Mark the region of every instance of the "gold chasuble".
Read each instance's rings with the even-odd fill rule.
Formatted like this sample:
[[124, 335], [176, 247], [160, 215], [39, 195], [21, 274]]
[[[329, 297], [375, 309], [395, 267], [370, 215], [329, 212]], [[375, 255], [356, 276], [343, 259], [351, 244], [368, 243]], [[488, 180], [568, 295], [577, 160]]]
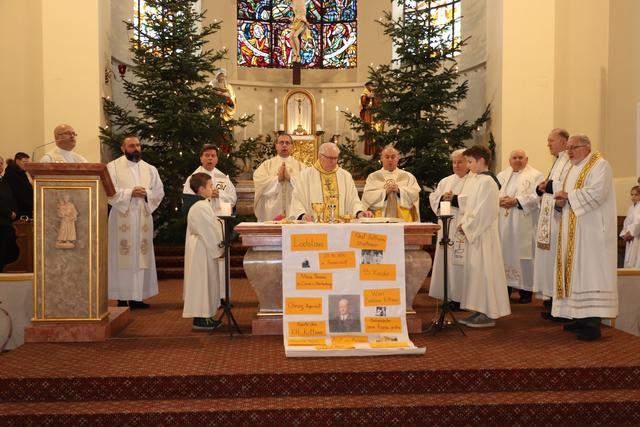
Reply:
[[[563, 228], [563, 220], [565, 213], [565, 208], [562, 212], [562, 217], [559, 223], [558, 241], [556, 251], [556, 290], [555, 294], [557, 298], [566, 298], [571, 296], [571, 284], [574, 252], [576, 224], [576, 216], [571, 206], [567, 203], [568, 212], [569, 214], [566, 259], [563, 267], [563, 246], [562, 242]], [[599, 152], [595, 152], [581, 170], [574, 186], [575, 190], [583, 188], [587, 176], [597, 161], [602, 157]], [[566, 191], [563, 186], [563, 191]]]
[[335, 205], [335, 213], [340, 212], [339, 203], [340, 198], [339, 195], [339, 189], [336, 171], [338, 170], [338, 166], [335, 167], [333, 171], [325, 171], [317, 159], [313, 166], [320, 174], [323, 201], [324, 205], [324, 217], [327, 219], [330, 213], [329, 205]]

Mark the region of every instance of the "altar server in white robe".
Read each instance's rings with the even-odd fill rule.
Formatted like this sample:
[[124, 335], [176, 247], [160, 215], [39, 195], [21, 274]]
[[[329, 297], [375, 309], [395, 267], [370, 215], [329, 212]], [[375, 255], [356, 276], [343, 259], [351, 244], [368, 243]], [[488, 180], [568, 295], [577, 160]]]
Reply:
[[[200, 158], [201, 166], [196, 169], [192, 174], [199, 173], [207, 173], [212, 177], [214, 189], [211, 199], [212, 206], [218, 214], [223, 214], [230, 215], [233, 208], [237, 201], [236, 190], [228, 175], [216, 168], [218, 161], [218, 148], [212, 144], [205, 144], [200, 151]], [[183, 187], [183, 195], [195, 196], [189, 184], [190, 178], [187, 178]]]
[[338, 160], [340, 151], [337, 145], [333, 143], [325, 143], [320, 146], [318, 159], [313, 166], [302, 171], [293, 192], [291, 205], [288, 216], [293, 219], [302, 219], [309, 222], [314, 220], [312, 204], [317, 203], [324, 203], [324, 217], [328, 219], [330, 214], [329, 206], [335, 204], [335, 217], [342, 216], [348, 214], [353, 217], [372, 217], [373, 213], [365, 209], [359, 198], [355, 184], [350, 173], [338, 166]]
[[458, 227], [467, 239], [467, 249], [464, 275], [465, 279], [461, 295], [461, 307], [475, 312], [460, 322], [470, 327], [482, 328], [495, 326], [495, 319], [511, 314], [507, 289], [498, 224], [499, 204], [499, 182], [487, 169], [492, 154], [487, 147], [482, 145], [475, 145], [464, 152], [470, 171], [467, 186], [468, 201]]
[[221, 223], [216, 216], [209, 200], [213, 192], [212, 180], [210, 175], [203, 173], [196, 173], [191, 176], [190, 183], [192, 190], [201, 199], [193, 204], [188, 214], [185, 244], [184, 279], [183, 294], [184, 298], [183, 317], [193, 319], [192, 329], [212, 330], [220, 326], [221, 322], [214, 318], [220, 304], [220, 280], [218, 260], [224, 253], [224, 249], [218, 246], [223, 239], [223, 232]]
[[599, 152], [592, 152], [590, 139], [585, 135], [579, 134], [570, 137], [567, 143], [567, 150], [572, 166], [560, 190], [555, 193], [556, 205], [562, 209], [558, 235], [558, 240], [554, 273], [556, 285], [552, 308], [552, 315], [557, 317], [572, 318], [577, 320], [564, 326], [565, 330], [577, 332], [579, 340], [595, 340], [601, 336], [600, 326], [602, 318], [615, 318], [618, 313], [617, 268], [617, 226], [616, 203], [612, 169]]
[[41, 163], [87, 163], [87, 160], [82, 156], [74, 152], [73, 151], [76, 145], [76, 140], [77, 134], [71, 126], [66, 124], [59, 124], [54, 130], [54, 139], [56, 147], [44, 155], [40, 160]]
[[158, 294], [158, 290], [153, 241], [153, 221], [152, 214], [158, 207], [164, 196], [163, 185], [156, 168], [141, 159], [141, 147], [139, 139], [134, 136], [128, 136], [123, 141], [121, 148], [124, 155], [107, 164], [107, 168], [117, 193], [107, 201], [112, 207], [109, 216], [109, 226], [108, 269], [109, 299], [118, 299], [118, 306], [127, 306], [127, 301], [130, 308], [149, 308], [142, 300]]
[[547, 320], [562, 321], [561, 317], [555, 320], [551, 315], [551, 308], [554, 291], [554, 278], [553, 273], [560, 213], [554, 209], [555, 201], [552, 194], [561, 188], [562, 182], [571, 166], [566, 149], [566, 144], [570, 134], [565, 129], [557, 128], [550, 131], [547, 140], [547, 146], [554, 159], [553, 164], [545, 180], [538, 185], [536, 192], [540, 199], [540, 204], [538, 222], [536, 229], [536, 244], [534, 258], [533, 292], [544, 300], [543, 305], [542, 317]]
[[365, 208], [372, 211], [376, 217], [384, 217], [399, 218], [409, 222], [420, 222], [419, 207], [419, 198], [420, 188], [415, 177], [410, 173], [398, 168], [399, 153], [392, 145], [383, 149], [380, 155], [383, 168], [372, 173], [367, 178], [363, 193], [362, 201]]
[[623, 267], [636, 269], [640, 268], [640, 186], [634, 186], [631, 190], [631, 205], [628, 209], [623, 225], [622, 229], [619, 235], [626, 243]]
[[254, 171], [253, 180], [255, 189], [254, 204], [254, 212], [259, 222], [271, 220], [280, 215], [287, 218], [292, 194], [299, 174], [306, 168], [304, 164], [291, 156], [293, 141], [289, 134], [280, 134], [277, 139], [275, 145], [277, 156], [265, 161]]
[[[458, 309], [461, 296], [461, 289], [464, 282], [465, 239], [458, 229], [458, 222], [463, 211], [460, 205], [467, 181], [469, 169], [464, 154], [464, 149], [459, 149], [451, 153], [453, 174], [441, 180], [434, 191], [429, 196], [430, 206], [434, 213], [439, 214], [440, 201], [449, 201], [451, 205], [451, 213], [453, 217], [450, 222], [450, 237], [454, 244], [448, 251], [448, 297], [452, 302], [452, 309]], [[430, 284], [429, 297], [443, 299], [443, 274], [444, 270], [442, 245], [438, 244], [442, 238], [442, 230], [440, 229], [437, 236], [437, 242]]]
[[541, 172], [528, 165], [528, 158], [524, 150], [516, 149], [511, 152], [509, 159], [510, 166], [496, 175], [501, 185], [499, 205], [500, 206], [499, 225], [503, 252], [505, 272], [508, 286], [519, 290], [520, 297], [518, 302], [522, 304], [530, 303], [532, 299], [534, 251], [535, 245], [535, 229], [538, 217], [538, 197], [535, 190], [544, 177]]

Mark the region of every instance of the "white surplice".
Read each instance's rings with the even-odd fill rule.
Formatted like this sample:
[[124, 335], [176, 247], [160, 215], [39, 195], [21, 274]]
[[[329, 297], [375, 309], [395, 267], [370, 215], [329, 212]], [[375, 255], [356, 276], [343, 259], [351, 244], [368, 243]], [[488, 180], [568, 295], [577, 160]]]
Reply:
[[190, 187], [190, 176], [196, 173], [205, 173], [211, 176], [212, 178], [214, 188], [218, 189], [219, 195], [217, 198], [212, 198], [211, 201], [214, 210], [219, 211], [220, 209], [220, 202], [229, 203], [232, 209], [236, 205], [237, 199], [236, 190], [228, 175], [226, 175], [215, 167], [211, 172], [202, 166], [200, 166], [187, 178], [183, 186], [183, 194], [188, 194], [193, 195], [195, 194]]
[[87, 163], [86, 158], [72, 151], [67, 150], [57, 147], [52, 150], [44, 155], [40, 160], [41, 163]]
[[626, 242], [624, 262], [624, 268], [632, 268], [636, 269], [640, 268], [640, 203], [637, 203], [629, 207], [619, 236], [624, 237], [628, 231], [635, 239]]
[[[293, 192], [291, 204], [289, 211], [289, 217], [295, 219], [299, 217], [303, 214], [314, 215], [311, 203], [324, 203], [321, 178], [320, 172], [314, 167], [309, 167], [302, 171], [300, 174]], [[351, 174], [338, 166], [336, 174], [338, 189], [338, 209], [335, 215], [340, 217], [346, 213], [354, 216], [360, 211], [364, 211], [364, 207], [359, 198], [357, 190]]]
[[464, 275], [465, 279], [461, 295], [461, 308], [480, 312], [493, 319], [511, 314], [507, 290], [499, 232], [498, 228], [499, 194], [497, 183], [488, 175], [470, 173], [464, 190], [468, 197], [464, 213], [459, 221], [467, 240], [466, 258]]
[[[141, 160], [136, 163], [127, 160], [124, 155], [106, 165], [117, 193], [107, 201], [112, 207], [109, 216], [109, 243], [108, 247], [109, 299], [141, 301], [158, 293], [157, 278], [153, 242], [153, 221], [151, 215], [156, 210], [164, 196], [163, 184], [155, 167]], [[132, 197], [133, 186], [143, 186], [147, 193], [147, 198]]]
[[[290, 156], [284, 158], [277, 156], [264, 162], [254, 171], [253, 180], [255, 189], [254, 204], [254, 209], [256, 217], [259, 222], [270, 220], [279, 215], [288, 216], [288, 210], [298, 175], [307, 167], [303, 163]], [[290, 178], [290, 181], [285, 180], [281, 182], [278, 179], [278, 172], [284, 162]]]
[[[381, 216], [392, 216], [388, 212], [388, 208], [391, 203], [393, 198], [394, 205], [408, 210], [415, 209], [415, 218], [411, 218], [419, 223], [419, 198], [420, 188], [415, 177], [410, 173], [397, 168], [393, 171], [389, 171], [383, 168], [370, 174], [366, 180], [362, 198], [362, 202], [365, 208], [374, 211], [382, 211]], [[387, 194], [384, 186], [386, 182], [392, 180], [398, 185], [399, 193]]]
[[502, 186], [500, 192], [500, 196], [515, 197], [520, 205], [510, 209], [499, 208], [499, 225], [507, 285], [519, 289], [531, 291], [533, 287], [533, 267], [536, 236], [535, 229], [537, 224], [539, 207], [538, 202], [538, 197], [535, 191], [537, 186], [545, 178], [541, 172], [527, 165], [522, 171], [516, 172], [510, 167], [499, 173], [497, 177]]
[[[560, 216], [558, 212], [553, 209], [554, 203], [553, 194], [546, 193], [539, 198], [540, 204], [540, 208], [536, 232], [547, 236], [548, 244], [548, 248], [543, 248], [536, 244], [534, 256], [533, 292], [540, 294], [544, 298], [552, 298], [554, 293], [554, 278], [553, 273], [555, 261], [558, 228]], [[566, 151], [562, 151], [556, 159], [549, 173], [548, 179], [553, 181], [553, 192], [558, 191], [562, 189], [562, 184], [571, 165]]]
[[[456, 253], [464, 257], [464, 250], [465, 240], [463, 235], [458, 232], [458, 224], [461, 214], [458, 207], [451, 205], [451, 212], [453, 217], [450, 221], [449, 234], [449, 238], [453, 241], [454, 245], [448, 248], [448, 296], [450, 300], [456, 301], [460, 301], [462, 288], [464, 281], [464, 262], [457, 262], [454, 260]], [[442, 179], [438, 184], [435, 190], [429, 196], [430, 206], [434, 213], [438, 214], [440, 202], [443, 194], [451, 191], [454, 195], [459, 196], [464, 193], [467, 176], [459, 177], [456, 173]], [[440, 299], [443, 299], [443, 275], [444, 271], [443, 258], [443, 251], [442, 247], [439, 243], [442, 238], [442, 229], [439, 229], [437, 236], [436, 250], [434, 258], [429, 292], [429, 296]]]
[[205, 200], [199, 200], [189, 209], [185, 245], [184, 276], [183, 296], [184, 300], [183, 317], [187, 318], [196, 317], [210, 317], [214, 316], [220, 304], [220, 276], [218, 259], [224, 254], [224, 249], [218, 246], [223, 239], [222, 225], [217, 218], [209, 201]]
[[[567, 175], [564, 189], [568, 194], [568, 202], [562, 210], [561, 231], [558, 237], [560, 258], [554, 265], [561, 261], [561, 268], [554, 268], [554, 279], [556, 286], [556, 292], [553, 297], [552, 315], [557, 317], [572, 318], [598, 317], [613, 318], [618, 314], [617, 269], [617, 225], [615, 191], [613, 184], [613, 173], [607, 161], [601, 158], [597, 160], [587, 174], [582, 188], [574, 189], [582, 170], [597, 153], [593, 153], [571, 168]], [[571, 210], [575, 215], [575, 235], [572, 248], [569, 243]], [[561, 291], [563, 286], [568, 295], [564, 296], [559, 295], [559, 283]]]

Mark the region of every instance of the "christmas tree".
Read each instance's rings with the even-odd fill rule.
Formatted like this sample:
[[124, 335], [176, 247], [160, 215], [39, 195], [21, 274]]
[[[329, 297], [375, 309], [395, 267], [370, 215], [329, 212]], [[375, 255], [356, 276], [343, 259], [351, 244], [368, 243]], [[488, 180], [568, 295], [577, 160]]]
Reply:
[[[403, 17], [395, 19], [387, 11], [380, 22], [384, 29], [384, 33], [391, 38], [395, 47], [395, 55], [391, 63], [375, 69], [370, 68], [369, 79], [375, 84], [375, 95], [380, 103], [371, 110], [376, 120], [384, 122], [384, 128], [374, 126], [353, 115], [346, 115], [353, 129], [362, 133], [361, 139], [372, 139], [378, 149], [390, 144], [395, 146], [401, 154], [400, 167], [414, 174], [421, 187], [433, 188], [439, 180], [451, 173], [450, 152], [464, 146], [464, 141], [471, 139], [473, 135], [489, 118], [489, 108], [479, 117], [472, 122], [455, 123], [449, 118], [460, 102], [466, 98], [468, 91], [468, 81], [462, 81], [457, 70], [456, 56], [466, 40], [456, 41], [451, 39], [447, 25], [437, 25], [428, 9], [422, 10], [407, 8]], [[421, 193], [421, 214], [424, 221], [431, 212], [428, 206], [428, 193]], [[395, 0], [402, 8], [407, 1]]]
[[[119, 148], [124, 134], [136, 134], [143, 144], [143, 159], [157, 167], [164, 185], [165, 197], [155, 215], [157, 241], [177, 243], [184, 241], [185, 220], [180, 213], [182, 188], [185, 180], [199, 164], [199, 149], [208, 142], [218, 146], [233, 147], [233, 126], [245, 126], [253, 117], [244, 117], [239, 120], [225, 119], [223, 110], [228, 101], [213, 84], [214, 75], [218, 69], [216, 62], [223, 58], [227, 51], [207, 49], [207, 38], [220, 29], [220, 22], [202, 25], [206, 12], [198, 12], [193, 8], [197, 0], [146, 0], [143, 19], [137, 24], [124, 22], [132, 36], [130, 40], [133, 63], [133, 78], [124, 78], [124, 91], [135, 107], [135, 112], [118, 105], [109, 99], [104, 99], [104, 107], [109, 123], [101, 131], [101, 140], [113, 148], [114, 154], [120, 155]], [[233, 175], [235, 171], [232, 157], [219, 150], [219, 162], [217, 167], [225, 173]]]

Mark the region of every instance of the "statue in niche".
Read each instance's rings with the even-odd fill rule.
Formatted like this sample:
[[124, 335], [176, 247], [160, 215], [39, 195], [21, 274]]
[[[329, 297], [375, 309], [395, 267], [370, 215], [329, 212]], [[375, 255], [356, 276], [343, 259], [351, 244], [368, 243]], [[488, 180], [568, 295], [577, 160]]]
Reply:
[[[221, 96], [225, 98], [225, 101], [222, 106], [223, 108], [223, 113], [222, 118], [226, 121], [231, 120], [236, 111], [236, 105], [237, 105], [235, 92], [231, 84], [227, 80], [227, 74], [225, 69], [220, 69], [216, 72], [215, 81], [213, 84], [215, 91]], [[223, 142], [220, 146], [221, 151], [228, 154], [231, 150], [231, 145], [227, 142]], [[225, 133], [223, 137], [225, 141], [231, 140], [232, 136]]]
[[300, 37], [307, 39], [311, 38], [308, 22], [306, 18], [306, 4], [305, 0], [293, 0], [292, 4], [294, 13], [294, 19], [291, 25], [291, 34], [290, 38], [292, 57], [292, 63], [301, 63], [301, 56], [300, 52], [301, 48], [301, 44]]
[[75, 227], [78, 215], [76, 207], [70, 200], [70, 195], [65, 193], [62, 199], [57, 202], [57, 215], [60, 220], [57, 239], [55, 245], [56, 248], [61, 249], [71, 249], [75, 248], [76, 234], [76, 229]]
[[[380, 100], [375, 95], [375, 85], [373, 81], [367, 81], [365, 87], [360, 97], [360, 119], [372, 126], [375, 130], [379, 132], [383, 130], [384, 126], [383, 122], [376, 117], [376, 114], [373, 110], [380, 107]], [[369, 137], [365, 138], [364, 155], [373, 155], [376, 150], [373, 138]]]

